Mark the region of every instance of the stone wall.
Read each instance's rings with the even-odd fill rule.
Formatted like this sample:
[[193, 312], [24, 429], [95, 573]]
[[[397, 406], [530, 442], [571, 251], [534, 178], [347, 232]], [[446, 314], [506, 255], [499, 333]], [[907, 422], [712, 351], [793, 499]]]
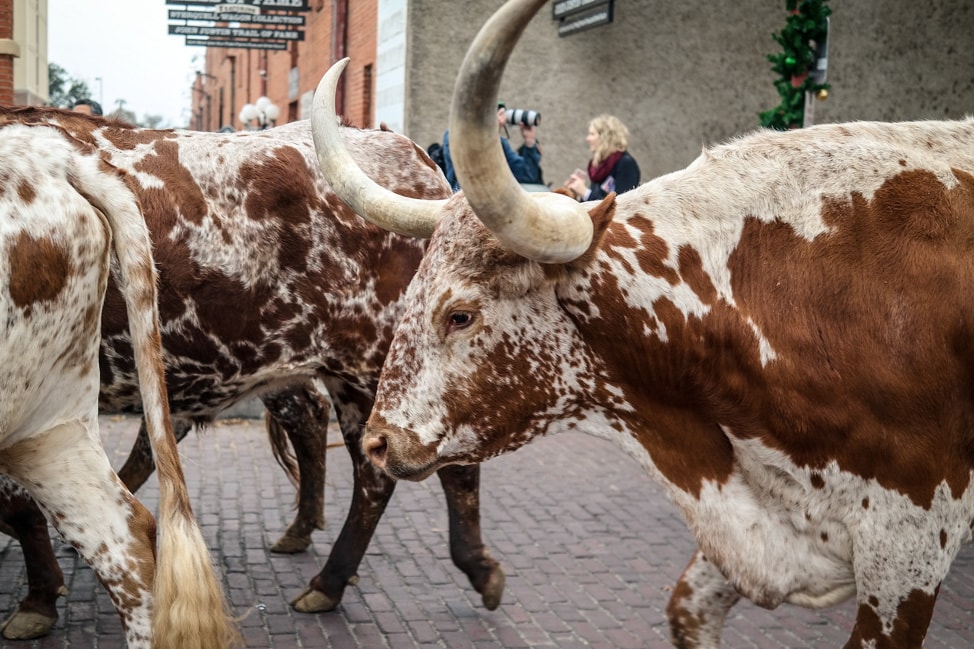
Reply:
[[[550, 6], [543, 8], [528, 26], [507, 67], [500, 94], [508, 106], [536, 109], [542, 114], [541, 134], [545, 180], [559, 185], [572, 170], [586, 164], [589, 152], [584, 140], [589, 119], [602, 112], [614, 113], [631, 128], [631, 150], [643, 170], [643, 180], [686, 166], [706, 146], [759, 128], [758, 113], [779, 104], [767, 55], [782, 51], [771, 35], [784, 28], [786, 17], [783, 0], [744, 0], [727, 4], [698, 0], [614, 0], [614, 23], [559, 38]], [[833, 0], [829, 60], [830, 97], [815, 105], [817, 122], [959, 118], [974, 111], [974, 6], [966, 0], [886, 0], [879, 2]], [[500, 2], [496, 0], [410, 0], [408, 12], [406, 134], [423, 146], [440, 139], [446, 125], [455, 77], [469, 42]], [[520, 134], [512, 130], [512, 143], [520, 144]]]

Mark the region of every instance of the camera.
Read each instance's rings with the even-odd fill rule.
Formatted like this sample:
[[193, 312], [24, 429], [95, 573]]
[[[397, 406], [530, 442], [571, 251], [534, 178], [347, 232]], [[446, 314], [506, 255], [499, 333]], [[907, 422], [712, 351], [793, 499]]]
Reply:
[[526, 126], [539, 126], [541, 117], [539, 113], [533, 110], [521, 109], [506, 109], [506, 119], [508, 124], [515, 125], [522, 124]]

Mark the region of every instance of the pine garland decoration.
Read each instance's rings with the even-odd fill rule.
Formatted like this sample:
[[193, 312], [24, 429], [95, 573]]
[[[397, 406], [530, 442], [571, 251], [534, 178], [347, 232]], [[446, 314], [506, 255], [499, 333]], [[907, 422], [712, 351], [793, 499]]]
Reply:
[[783, 53], [767, 55], [767, 59], [772, 63], [772, 70], [780, 76], [774, 83], [781, 98], [781, 104], [775, 108], [759, 113], [762, 126], [780, 130], [802, 127], [803, 123], [806, 92], [818, 93], [829, 89], [829, 84], [815, 84], [808, 73], [816, 60], [815, 50], [810, 43], [819, 43], [827, 36], [826, 18], [832, 13], [825, 0], [786, 0], [785, 5], [789, 13], [785, 27], [780, 33], [771, 35], [783, 48]]

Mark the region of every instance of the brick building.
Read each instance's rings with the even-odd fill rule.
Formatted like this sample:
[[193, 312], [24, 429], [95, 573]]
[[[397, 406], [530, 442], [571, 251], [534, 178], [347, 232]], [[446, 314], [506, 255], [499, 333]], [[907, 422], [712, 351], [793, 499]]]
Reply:
[[[305, 17], [304, 40], [291, 43], [285, 51], [231, 48], [206, 48], [205, 67], [194, 85], [191, 127], [201, 130], [216, 130], [226, 125], [239, 129], [246, 127], [239, 118], [242, 107], [262, 96], [268, 97], [279, 109], [278, 124], [308, 117], [314, 88], [333, 61], [349, 56], [352, 61], [344, 76], [342, 92], [338, 105], [346, 116], [358, 126], [369, 127], [374, 123], [374, 80], [378, 0], [309, 0], [310, 9], [296, 14]], [[255, 119], [249, 126], [259, 126]]]

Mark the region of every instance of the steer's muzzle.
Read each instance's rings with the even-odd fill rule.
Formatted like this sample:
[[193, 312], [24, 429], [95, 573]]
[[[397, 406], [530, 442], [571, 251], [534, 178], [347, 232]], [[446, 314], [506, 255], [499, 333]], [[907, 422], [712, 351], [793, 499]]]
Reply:
[[410, 431], [383, 423], [369, 421], [366, 427], [362, 442], [362, 450], [371, 463], [393, 478], [417, 481], [427, 478], [440, 466], [435, 450], [420, 443], [417, 436]]

